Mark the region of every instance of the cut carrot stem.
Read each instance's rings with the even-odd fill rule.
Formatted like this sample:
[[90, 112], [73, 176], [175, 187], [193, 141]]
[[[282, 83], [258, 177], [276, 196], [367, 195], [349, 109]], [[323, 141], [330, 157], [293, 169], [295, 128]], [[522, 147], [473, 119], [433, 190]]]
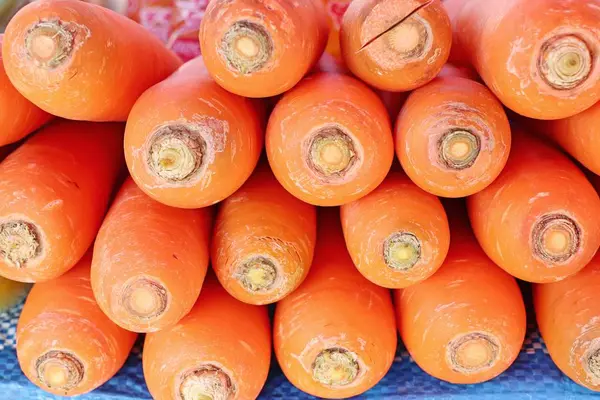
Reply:
[[199, 34], [202, 51], [208, 70], [217, 83], [229, 91], [245, 97], [263, 98], [278, 95], [294, 87], [315, 64], [323, 52], [327, 43], [329, 30], [325, 8], [320, 0], [305, 0], [301, 2], [292, 3], [286, 0], [270, 0], [259, 2], [252, 0], [213, 0], [209, 4], [203, 17]]
[[407, 288], [395, 291], [395, 301], [398, 325], [402, 339], [414, 361], [427, 373], [437, 378], [451, 383], [464, 384], [484, 382], [501, 374], [514, 362], [520, 351], [526, 331], [526, 313], [522, 297], [515, 279], [495, 265], [480, 248], [470, 230], [464, 204], [453, 204], [448, 209], [452, 238], [448, 255], [440, 269], [429, 279]]
[[177, 56], [163, 45], [160, 40], [140, 25], [126, 17], [106, 8], [78, 0], [49, 0], [27, 4], [15, 15], [7, 27], [2, 50], [6, 72], [16, 89], [35, 105], [52, 114], [69, 119], [92, 121], [125, 121], [135, 101], [149, 87], [165, 78], [182, 63]]
[[[7, 76], [3, 64], [2, 57], [0, 54], [0, 123], [2, 127], [0, 134], [0, 147], [17, 142], [52, 119], [52, 116], [36, 106], [24, 97], [15, 89]], [[2, 46], [4, 34], [0, 34], [0, 46]]]
[[123, 125], [116, 123], [93, 123], [58, 121], [49, 125], [28, 140], [4, 160], [0, 166], [0, 274], [10, 279], [26, 282], [44, 281], [60, 276], [76, 264], [92, 243], [102, 222], [114, 185], [123, 166], [122, 151]]
[[63, 396], [73, 396], [90, 392], [112, 378], [125, 362], [133, 345], [137, 335], [118, 327], [100, 309], [94, 299], [90, 282], [91, 251], [74, 268], [62, 276], [49, 282], [35, 284], [26, 301], [17, 328], [17, 355], [21, 368], [29, 380], [47, 392]]
[[440, 267], [447, 254], [450, 241], [450, 234], [446, 214], [442, 205], [438, 198], [424, 191], [411, 182], [407, 176], [401, 173], [391, 173], [376, 190], [361, 199], [341, 207], [341, 217], [347, 248], [357, 268], [365, 277], [377, 285], [389, 288], [403, 288], [427, 279]]
[[340, 33], [342, 54], [350, 70], [357, 76], [369, 84], [382, 90], [395, 91], [408, 91], [423, 85], [435, 78], [449, 57], [452, 38], [452, 31], [449, 18], [440, 0], [410, 0], [406, 1], [388, 0], [354, 0], [349, 6], [344, 16]]
[[564, 118], [574, 115], [590, 107], [600, 99], [600, 33], [597, 29], [597, 22], [600, 17], [600, 8], [586, 1], [566, 2], [559, 0], [531, 0], [485, 1], [447, 0], [445, 4], [453, 18], [454, 37], [452, 62], [461, 60], [474, 66], [487, 85], [509, 109], [527, 117], [546, 120]]
[[395, 129], [396, 153], [405, 171], [414, 182], [423, 189], [438, 196], [449, 197], [463, 197], [474, 194], [488, 186], [500, 173], [507, 162], [511, 145], [511, 132], [509, 122], [501, 104], [486, 87], [472, 80], [453, 76], [439, 78], [411, 93], [398, 117]]
[[190, 313], [175, 326], [146, 336], [143, 357], [143, 366], [145, 379], [152, 396], [157, 399], [200, 400], [256, 399], [266, 381], [269, 370], [271, 354], [271, 333], [267, 309], [262, 306], [256, 306], [243, 303], [228, 295], [213, 276], [209, 274], [198, 301]]
[[535, 309], [539, 328], [550, 355], [561, 371], [579, 384], [595, 391], [600, 391], [600, 324], [598, 318], [600, 311], [597, 296], [600, 289], [600, 255], [596, 255], [592, 261], [580, 272], [562, 281], [548, 284], [538, 284], [533, 287]]
[[355, 268], [346, 250], [337, 209], [320, 210], [318, 239], [314, 263], [306, 280], [296, 291], [278, 303], [275, 314], [274, 327], [275, 352], [283, 372], [293, 385], [306, 393], [323, 398], [345, 398], [361, 394], [378, 383], [388, 371], [394, 359], [397, 342], [394, 324], [394, 313], [389, 292], [365, 279]]
[[92, 283], [95, 297], [103, 311], [116, 323], [126, 329], [137, 332], [150, 332], [173, 326], [191, 310], [199, 295], [208, 267], [212, 212], [210, 208], [191, 210], [172, 208], [152, 200], [141, 191], [132, 180], [128, 178], [117, 195], [106, 217], [95, 242], [92, 270]]
[[203, 61], [200, 57], [190, 61], [169, 78], [146, 91], [136, 103], [128, 119], [125, 137], [125, 157], [131, 175], [141, 189], [153, 199], [170, 206], [184, 208], [198, 208], [212, 205], [228, 197], [240, 187], [251, 174], [257, 163], [263, 146], [264, 136], [264, 117], [255, 102], [227, 92], [213, 81], [204, 68]]
[[600, 244], [600, 225], [596, 217], [600, 214], [600, 200], [595, 190], [577, 166], [558, 150], [517, 128], [513, 134], [514, 145], [507, 165], [497, 180], [485, 189], [468, 199], [469, 212], [474, 231], [483, 249], [495, 263], [517, 278], [530, 282], [543, 283], [558, 281], [579, 271], [591, 260]]
[[308, 203], [323, 206], [341, 205], [358, 199], [376, 188], [384, 179], [391, 166], [393, 158], [393, 143], [389, 118], [382, 102], [368, 87], [355, 79], [344, 75], [323, 73], [310, 76], [285, 95], [275, 108], [268, 123], [266, 142], [269, 162], [277, 179], [291, 194]]
[[251, 304], [269, 304], [280, 300], [296, 289], [304, 280], [309, 271], [312, 262], [316, 238], [316, 211], [314, 207], [297, 199], [287, 192], [277, 181], [265, 163], [260, 165], [244, 186], [220, 205], [215, 227], [212, 246], [212, 266], [221, 283], [228, 292], [239, 300]]

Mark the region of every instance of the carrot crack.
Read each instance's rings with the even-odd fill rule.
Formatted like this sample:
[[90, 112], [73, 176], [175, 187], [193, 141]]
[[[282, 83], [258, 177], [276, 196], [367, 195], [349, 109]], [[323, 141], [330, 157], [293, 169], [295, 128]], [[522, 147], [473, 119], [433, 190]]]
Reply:
[[0, 224], [0, 253], [6, 262], [18, 268], [22, 268], [26, 266], [27, 262], [37, 257], [41, 254], [41, 245], [39, 232], [37, 228], [34, 224], [23, 221], [11, 221]]
[[67, 392], [75, 388], [83, 380], [85, 369], [82, 362], [74, 355], [67, 352], [56, 350], [51, 350], [41, 356], [36, 361], [35, 366], [38, 380], [45, 386], [52, 389], [58, 389]]
[[181, 381], [179, 385], [178, 396], [181, 400], [229, 400], [234, 398], [236, 390], [229, 375], [220, 368], [213, 365], [207, 364], [185, 374], [181, 377]]
[[273, 42], [271, 36], [264, 27], [256, 23], [245, 20], [238, 21], [231, 25], [224, 35], [221, 41], [221, 45], [218, 52], [223, 59], [227, 62], [228, 67], [244, 75], [250, 74], [262, 69], [272, 56], [273, 50]]
[[566, 262], [577, 253], [580, 247], [581, 237], [581, 229], [577, 223], [571, 218], [563, 214], [557, 213], [552, 213], [541, 216], [533, 225], [531, 235], [531, 242], [533, 255], [545, 263], [550, 264], [560, 264]]
[[314, 380], [325, 385], [335, 387], [340, 387], [348, 385], [355, 381], [358, 375], [360, 368], [356, 354], [342, 348], [329, 348], [320, 352], [315, 359], [312, 366]]

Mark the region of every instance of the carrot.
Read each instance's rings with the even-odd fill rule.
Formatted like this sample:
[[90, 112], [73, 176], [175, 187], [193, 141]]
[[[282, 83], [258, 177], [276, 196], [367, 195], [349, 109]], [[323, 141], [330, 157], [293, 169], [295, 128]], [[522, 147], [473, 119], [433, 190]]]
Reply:
[[245, 304], [228, 295], [213, 276], [209, 275], [199, 299], [190, 313], [174, 327], [155, 333], [148, 334], [144, 345], [143, 362], [144, 375], [150, 392], [155, 399], [174, 399], [189, 400], [212, 399], [256, 399], [267, 379], [271, 354], [271, 334], [268, 313], [265, 307]]
[[528, 120], [527, 123], [537, 133], [557, 144], [568, 153], [587, 168], [596, 174], [600, 174], [600, 153], [598, 152], [600, 148], [600, 102], [588, 109], [571, 117], [559, 120], [546, 121], [538, 120]]
[[316, 211], [314, 207], [297, 199], [287, 192], [277, 181], [267, 165], [261, 165], [243, 187], [221, 204], [215, 225], [212, 247], [212, 265], [220, 282], [229, 293], [239, 300], [251, 304], [269, 304], [280, 300], [296, 289], [304, 280], [309, 271], [313, 257], [316, 238]]
[[298, 2], [287, 0], [267, 0], [259, 2], [252, 0], [211, 0], [202, 19], [199, 36], [202, 50], [208, 70], [217, 83], [229, 91], [242, 96], [263, 98], [280, 94], [294, 87], [315, 64], [323, 52], [327, 43], [329, 29], [326, 13], [321, 0], [305, 0]]
[[511, 144], [511, 133], [509, 123], [502, 106], [489, 89], [474, 81], [458, 77], [450, 76], [444, 78], [440, 78], [423, 87], [416, 90], [410, 95], [398, 117], [395, 130], [396, 136], [396, 153], [405, 171], [414, 182], [423, 189], [438, 196], [451, 197], [464, 197], [478, 192], [490, 184], [501, 172], [508, 158]]
[[526, 311], [520, 291], [515, 279], [495, 265], [484, 253], [478, 245], [469, 227], [464, 205], [451, 202], [448, 208], [452, 238], [448, 255], [441, 268], [428, 280], [404, 289], [396, 290], [394, 294], [398, 325], [401, 337], [414, 361], [427, 373], [439, 379], [456, 384], [480, 383], [494, 378], [506, 370], [518, 356], [526, 333]]
[[524, 116], [539, 119], [556, 119], [572, 116], [590, 107], [600, 99], [600, 69], [599, 65], [600, 33], [597, 28], [597, 22], [600, 18], [600, 8], [595, 1], [529, 0], [485, 1], [448, 0], [446, 4], [454, 16], [455, 46], [459, 54], [452, 57], [453, 62], [462, 56], [464, 62], [472, 64], [487, 85], [507, 107]]
[[451, 63], [446, 63], [436, 77], [448, 77], [452, 76], [457, 77], [461, 77], [466, 79], [470, 79], [474, 81], [480, 81], [479, 77], [475, 71], [471, 68], [467, 66], [450, 64]]
[[119, 326], [134, 332], [151, 332], [173, 326], [191, 310], [199, 295], [208, 268], [211, 221], [212, 214], [209, 208], [194, 210], [171, 208], [155, 201], [145, 195], [129, 178], [121, 188], [106, 217], [95, 242], [92, 269], [92, 284], [95, 297], [103, 311]]
[[252, 101], [230, 93], [221, 88], [210, 78], [203, 65], [203, 61], [200, 57], [190, 61], [170, 77], [146, 91], [135, 104], [128, 119], [125, 137], [125, 157], [131, 175], [141, 189], [152, 198], [169, 206], [185, 208], [198, 208], [212, 205], [228, 197], [240, 187], [251, 174], [257, 163], [263, 146], [263, 118]]
[[534, 300], [536, 315], [540, 331], [546, 344], [549, 354], [560, 370], [577, 383], [592, 390], [600, 391], [600, 321], [598, 317], [600, 313], [600, 306], [597, 300], [598, 292], [600, 288], [600, 253], [581, 272], [562, 281], [543, 285], [539, 284], [533, 286]]
[[344, 398], [361, 394], [378, 383], [389, 369], [393, 361], [397, 344], [393, 306], [388, 291], [368, 281], [357, 272], [346, 250], [338, 215], [336, 209], [320, 210], [318, 238], [314, 263], [306, 280], [297, 290], [278, 303], [275, 313], [274, 326], [275, 353], [283, 372], [293, 385], [311, 395], [323, 398]]
[[[52, 119], [52, 116], [39, 108], [21, 95], [12, 85], [4, 69], [1, 54], [0, 55], [0, 122], [2, 129], [0, 132], [0, 147], [17, 142]], [[0, 34], [0, 46], [2, 46], [4, 34]]]
[[446, 256], [450, 241], [450, 234], [446, 214], [442, 205], [438, 198], [420, 189], [403, 173], [391, 173], [376, 190], [361, 199], [345, 205], [341, 207], [341, 217], [347, 248], [357, 269], [368, 279], [377, 285], [389, 288], [403, 288], [427, 279], [440, 267]]
[[583, 268], [591, 259], [600, 245], [600, 225], [596, 217], [600, 214], [600, 198], [581, 170], [563, 154], [548, 144], [517, 129], [513, 134], [514, 145], [507, 165], [497, 180], [485, 189], [468, 199], [469, 212], [474, 231], [480, 244], [489, 257], [498, 265], [517, 278], [530, 282], [545, 283], [561, 280]]
[[357, 76], [369, 84], [383, 90], [394, 91], [408, 91], [421, 86], [435, 78], [449, 57], [452, 35], [450, 21], [440, 0], [408, 0], [404, 1], [392, 0], [354, 0], [349, 6], [344, 16], [340, 33], [342, 54], [350, 70]]
[[26, 301], [17, 328], [17, 355], [21, 368], [29, 380], [47, 392], [64, 396], [72, 396], [87, 393], [100, 386], [114, 376], [124, 363], [135, 341], [137, 335], [120, 328], [105, 316], [94, 300], [90, 280], [91, 251], [76, 266], [64, 275], [52, 281], [35, 284]]
[[121, 150], [124, 125], [116, 123], [93, 123], [58, 121], [44, 128], [5, 159], [0, 166], [0, 274], [10, 279], [26, 282], [35, 282], [53, 279], [63, 274], [78, 262], [92, 243], [102, 222], [112, 190], [123, 164]]
[[275, 108], [269, 120], [266, 138], [267, 155], [272, 169], [279, 182], [292, 194], [307, 203], [323, 206], [339, 205], [353, 201], [374, 190], [384, 179], [391, 166], [393, 158], [393, 144], [389, 118], [381, 101], [368, 87], [355, 79], [344, 75], [323, 73], [310, 76], [285, 95]]
[[6, 30], [2, 50], [6, 72], [12, 83], [23, 96], [42, 109], [54, 115], [75, 120], [98, 121], [125, 121], [135, 101], [149, 87], [167, 77], [181, 64], [179, 58], [143, 27], [115, 12], [100, 6], [77, 0], [47, 0], [33, 2], [21, 9], [10, 22]]

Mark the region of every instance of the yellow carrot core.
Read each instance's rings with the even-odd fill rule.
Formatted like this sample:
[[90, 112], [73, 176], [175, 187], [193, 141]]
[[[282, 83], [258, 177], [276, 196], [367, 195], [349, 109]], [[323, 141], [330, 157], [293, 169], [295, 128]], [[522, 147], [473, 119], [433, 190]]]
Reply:
[[466, 374], [478, 373], [490, 368], [496, 363], [499, 357], [500, 349], [498, 345], [498, 341], [491, 335], [483, 332], [474, 332], [460, 336], [449, 343], [447, 347], [447, 361], [449, 365], [454, 371]]
[[219, 368], [211, 365], [205, 365], [193, 371], [184, 374], [179, 385], [179, 397], [185, 400], [229, 400], [233, 398], [235, 394], [235, 389], [229, 376]]
[[427, 22], [417, 15], [413, 15], [403, 21], [385, 35], [389, 47], [396, 52], [406, 61], [413, 59], [417, 59], [423, 56], [429, 40], [429, 31]]
[[161, 178], [171, 183], [174, 183], [186, 181], [198, 175], [201, 171], [206, 151], [206, 143], [200, 134], [197, 129], [184, 125], [177, 124], [173, 125], [167, 125], [158, 129], [151, 137], [148, 155], [148, 163], [152, 171]]
[[71, 54], [74, 46], [74, 35], [59, 21], [43, 21], [35, 24], [27, 33], [25, 37], [25, 45], [28, 55], [34, 62], [36, 66], [48, 69], [56, 68], [65, 62]]
[[438, 148], [440, 162], [446, 167], [455, 170], [460, 170], [465, 169], [473, 165], [479, 155], [481, 147], [479, 137], [469, 131], [460, 129], [453, 129], [443, 135], [440, 140]]
[[320, 128], [312, 138], [309, 145], [308, 164], [313, 171], [325, 178], [332, 177], [344, 177], [347, 173], [357, 161], [357, 156], [352, 138], [340, 129], [335, 127]]
[[159, 318], [165, 311], [168, 305], [168, 291], [163, 285], [153, 280], [143, 277], [135, 277], [126, 284], [122, 292], [120, 302], [131, 316], [145, 322]]
[[580, 241], [581, 231], [578, 224], [572, 219], [565, 215], [558, 213], [553, 213], [540, 216], [532, 227], [532, 251], [534, 255], [546, 263], [562, 263], [567, 262], [570, 258], [576, 254], [580, 246]]
[[421, 257], [421, 242], [414, 234], [406, 232], [397, 232], [388, 237], [384, 243], [383, 255], [385, 263], [389, 268], [400, 271], [408, 271], [417, 264]]
[[576, 88], [585, 82], [590, 74], [593, 66], [593, 58], [591, 50], [584, 40], [575, 35], [562, 35], [548, 39], [542, 46], [538, 61], [538, 69], [540, 74], [543, 78], [552, 88], [560, 90], [566, 90]]
[[23, 221], [10, 221], [0, 224], [0, 252], [5, 262], [18, 268], [22, 268], [27, 266], [27, 262], [39, 256], [42, 248], [37, 227], [30, 223]]
[[52, 389], [60, 389], [66, 392], [76, 387], [83, 379], [85, 370], [82, 362], [74, 355], [62, 351], [52, 350], [39, 357], [36, 362], [36, 369], [38, 380], [42, 385]]
[[271, 37], [266, 28], [258, 23], [243, 20], [236, 22], [230, 26], [223, 36], [218, 53], [227, 64], [230, 69], [242, 74], [250, 74], [260, 70], [267, 64], [273, 53], [273, 43]]
[[592, 381], [598, 381], [600, 378], [600, 349], [596, 348], [592, 348], [588, 353], [587, 357], [584, 363], [584, 369]]
[[272, 291], [277, 280], [278, 272], [274, 261], [264, 256], [256, 256], [242, 263], [236, 272], [235, 277], [239, 282], [247, 291], [252, 293], [257, 292]]
[[335, 387], [342, 387], [350, 384], [355, 381], [358, 375], [360, 367], [355, 354], [345, 349], [339, 348], [332, 348], [321, 351], [312, 364], [313, 379], [318, 382], [325, 385]]

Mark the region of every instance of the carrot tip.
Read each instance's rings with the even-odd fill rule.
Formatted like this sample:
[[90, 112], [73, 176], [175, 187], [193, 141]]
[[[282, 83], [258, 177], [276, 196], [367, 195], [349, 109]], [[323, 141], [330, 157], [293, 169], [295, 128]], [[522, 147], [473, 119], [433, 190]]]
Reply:
[[161, 126], [151, 137], [148, 155], [148, 163], [152, 172], [161, 178], [171, 183], [175, 183], [189, 180], [199, 173], [202, 169], [203, 163], [207, 149], [206, 142], [196, 127], [179, 124]]
[[500, 349], [498, 344], [498, 340], [488, 333], [478, 332], [475, 332], [462, 335], [450, 342], [447, 347], [447, 361], [450, 367], [455, 371], [466, 375], [478, 373], [493, 367], [498, 360], [500, 353]]
[[37, 257], [41, 254], [41, 245], [39, 232], [37, 228], [34, 224], [23, 221], [10, 221], [0, 224], [0, 252], [6, 262], [18, 268], [26, 266], [27, 262]]
[[357, 377], [360, 369], [356, 354], [342, 348], [331, 348], [321, 351], [314, 361], [312, 366], [313, 374], [313, 379], [318, 382], [325, 385], [335, 387], [341, 387], [351, 384]]
[[66, 392], [76, 387], [83, 379], [85, 370], [82, 362], [75, 355], [56, 350], [51, 350], [38, 358], [35, 366], [38, 379], [43, 385], [49, 388], [63, 390]]
[[547, 84], [553, 88], [559, 90], [565, 90], [572, 89], [584, 83], [589, 76], [593, 66], [593, 60], [592, 53], [587, 43], [582, 39], [575, 35], [561, 35], [550, 38], [542, 45], [538, 61], [538, 69], [540, 74]]
[[474, 164], [480, 152], [481, 146], [479, 137], [471, 132], [463, 129], [453, 129], [441, 136], [438, 147], [440, 162], [446, 167], [453, 170], [462, 170], [468, 168]]
[[229, 68], [237, 72], [245, 75], [253, 73], [261, 69], [268, 62], [272, 55], [273, 51], [273, 45], [272, 38], [264, 27], [256, 23], [244, 20], [233, 23], [222, 38], [219, 54], [227, 63]]
[[421, 257], [421, 242], [414, 234], [406, 232], [397, 232], [388, 237], [384, 243], [384, 249], [383, 254], [386, 265], [393, 270], [404, 271], [408, 271], [417, 264]]
[[323, 178], [343, 178], [352, 168], [356, 164], [357, 156], [352, 138], [338, 127], [327, 127], [319, 129], [311, 138], [308, 147], [308, 164], [311, 169]]
[[47, 69], [52, 69], [57, 67], [64, 63], [72, 53], [74, 46], [74, 34], [67, 29], [67, 26], [59, 21], [43, 21], [35, 24], [27, 33], [25, 39], [25, 44], [29, 57], [33, 59], [37, 66]]
[[275, 263], [271, 260], [263, 256], [256, 256], [246, 261], [241, 265], [236, 274], [236, 278], [244, 288], [251, 293], [268, 291], [272, 290], [277, 279], [278, 273]]
[[544, 262], [553, 264], [566, 262], [579, 251], [581, 236], [581, 230], [578, 224], [574, 220], [563, 214], [554, 213], [545, 215], [539, 218], [534, 224], [532, 230], [532, 248], [533, 254]]
[[179, 397], [183, 400], [229, 400], [235, 393], [235, 389], [229, 376], [221, 369], [212, 365], [205, 365], [184, 375], [179, 386]]
[[159, 318], [165, 311], [168, 305], [168, 297], [166, 288], [159, 283], [144, 277], [135, 277], [126, 284], [121, 296], [120, 302], [131, 316], [145, 322]]

